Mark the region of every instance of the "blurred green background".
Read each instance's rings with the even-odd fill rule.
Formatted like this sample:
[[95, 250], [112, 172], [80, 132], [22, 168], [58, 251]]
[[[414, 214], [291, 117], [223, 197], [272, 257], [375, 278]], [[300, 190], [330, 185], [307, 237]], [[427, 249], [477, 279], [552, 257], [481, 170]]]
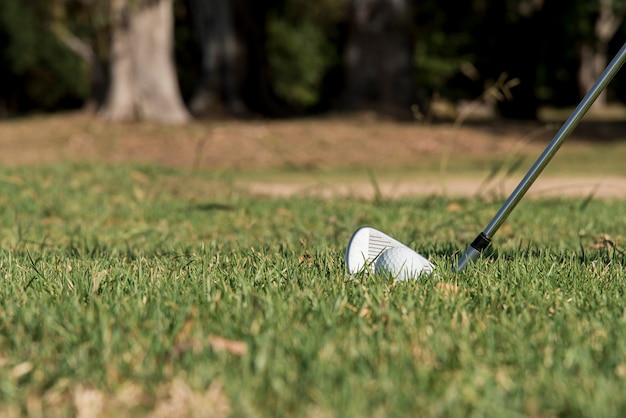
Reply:
[[[200, 89], [213, 93], [216, 105], [195, 113], [200, 116], [245, 109], [244, 114], [282, 117], [349, 109], [413, 109], [412, 117], [427, 117], [434, 102], [452, 103], [454, 108], [481, 97], [498, 79], [512, 81], [510, 96], [495, 98], [495, 114], [506, 118], [535, 119], [541, 106], [566, 107], [576, 104], [584, 92], [585, 78], [594, 77], [626, 40], [626, 1], [574, 0], [566, 2], [551, 0], [483, 0], [461, 1], [443, 0], [401, 1], [299, 0], [125, 0], [129, 15], [160, 2], [170, 8], [174, 19], [174, 59], [177, 79], [185, 105], [191, 106]], [[103, 105], [111, 82], [112, 7], [109, 1], [65, 0], [1, 0], [0, 5], [0, 117], [12, 117], [35, 112], [49, 112]], [[626, 98], [626, 75], [619, 74], [600, 103], [622, 103]], [[394, 72], [384, 69], [395, 65]]]

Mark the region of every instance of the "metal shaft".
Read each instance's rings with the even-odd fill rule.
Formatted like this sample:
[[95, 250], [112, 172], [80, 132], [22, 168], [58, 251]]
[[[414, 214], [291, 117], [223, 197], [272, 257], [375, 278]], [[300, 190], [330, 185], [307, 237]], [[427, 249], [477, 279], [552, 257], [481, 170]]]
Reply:
[[479, 256], [482, 250], [488, 246], [492, 237], [516, 206], [556, 153], [564, 141], [572, 132], [600, 94], [612, 80], [626, 60], [626, 42], [566, 121], [549, 144], [494, 217], [464, 253], [459, 260], [456, 271], [460, 271]]

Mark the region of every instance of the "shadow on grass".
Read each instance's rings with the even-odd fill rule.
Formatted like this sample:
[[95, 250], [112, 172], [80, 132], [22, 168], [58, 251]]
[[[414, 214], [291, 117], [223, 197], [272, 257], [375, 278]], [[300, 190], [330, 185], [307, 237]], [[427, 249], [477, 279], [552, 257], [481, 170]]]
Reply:
[[[578, 249], [558, 250], [542, 247], [538, 244], [529, 244], [513, 249], [508, 248], [504, 249], [496, 246], [490, 246], [485, 249], [478, 260], [474, 261], [473, 264], [486, 262], [525, 263], [541, 261], [559, 264], [570, 264], [574, 263], [583, 266], [593, 263], [599, 263], [607, 266], [611, 264], [626, 265], [626, 250], [613, 242], [606, 239], [606, 241], [585, 245], [582, 241]], [[438, 243], [435, 249], [426, 254], [434, 259], [446, 260], [445, 264], [454, 269], [466, 248], [460, 247], [453, 243]], [[418, 247], [417, 252], [421, 252]]]
[[626, 260], [626, 256], [625, 251], [617, 247], [609, 246], [594, 249], [586, 248], [581, 245], [580, 249], [575, 252], [571, 250], [555, 251], [548, 249], [533, 247], [527, 247], [514, 250], [506, 250], [495, 248], [488, 248], [482, 256], [484, 259], [497, 260], [501, 260], [509, 262], [536, 260], [544, 260], [548, 258], [552, 261], [560, 264], [565, 263], [576, 262], [582, 265], [592, 262], [600, 261], [606, 264], [616, 262], [624, 264]]
[[191, 206], [191, 210], [206, 211], [233, 211], [237, 208], [232, 205], [225, 204], [213, 202], [204, 203]]

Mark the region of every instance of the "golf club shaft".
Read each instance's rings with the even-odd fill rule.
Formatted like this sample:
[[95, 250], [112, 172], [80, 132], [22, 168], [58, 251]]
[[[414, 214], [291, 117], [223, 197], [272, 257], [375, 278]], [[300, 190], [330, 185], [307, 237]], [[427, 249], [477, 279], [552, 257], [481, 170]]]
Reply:
[[597, 98], [610, 82], [626, 60], [626, 42], [594, 84], [573, 112], [562, 126], [553, 139], [490, 222], [466, 250], [459, 260], [456, 271], [461, 271], [472, 261], [478, 257], [483, 249], [489, 245], [491, 238], [504, 222], [556, 153], [564, 141], [568, 137]]

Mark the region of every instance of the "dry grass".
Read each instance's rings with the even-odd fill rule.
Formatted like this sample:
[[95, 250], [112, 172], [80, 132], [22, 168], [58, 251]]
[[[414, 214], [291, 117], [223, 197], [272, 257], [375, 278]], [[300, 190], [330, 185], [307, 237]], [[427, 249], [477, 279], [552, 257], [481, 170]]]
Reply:
[[[456, 153], [479, 155], [506, 152], [528, 134], [534, 135], [538, 128], [534, 125], [507, 125], [497, 124], [462, 127], [459, 131], [448, 124], [421, 125], [416, 123], [399, 123], [382, 119], [370, 114], [362, 114], [344, 118], [335, 117], [289, 120], [245, 120], [197, 121], [181, 127], [162, 126], [147, 124], [109, 124], [84, 113], [71, 113], [60, 115], [36, 117], [0, 122], [0, 143], [4, 152], [0, 155], [0, 164], [6, 166], [67, 161], [140, 162], [187, 168], [255, 169], [300, 167], [304, 168], [382, 166], [401, 166], [441, 156], [453, 142]], [[549, 135], [544, 131], [538, 139], [546, 139]]]
[[[556, 114], [551, 113], [550, 122], [506, 123], [502, 121], [484, 121], [455, 127], [452, 123], [426, 124], [390, 121], [368, 113], [290, 120], [236, 120], [196, 121], [181, 127], [146, 124], [108, 124], [86, 113], [77, 112], [59, 115], [34, 117], [0, 122], [0, 166], [51, 164], [62, 162], [140, 163], [187, 169], [198, 169], [237, 173], [238, 180], [255, 193], [267, 195], [290, 195], [299, 193], [325, 195], [350, 195], [370, 197], [376, 192], [388, 197], [439, 194], [463, 195], [508, 194], [520, 179], [521, 175], [551, 139], [560, 125]], [[560, 175], [542, 176], [542, 186], [532, 190], [540, 195], [566, 194], [571, 195], [624, 196], [623, 157], [626, 153], [626, 126], [614, 121], [582, 123], [551, 166]], [[515, 172], [507, 172], [507, 166], [487, 185], [481, 183], [499, 162], [514, 164], [516, 159], [525, 163]], [[366, 170], [375, 170], [378, 190], [372, 190], [372, 178]]]

